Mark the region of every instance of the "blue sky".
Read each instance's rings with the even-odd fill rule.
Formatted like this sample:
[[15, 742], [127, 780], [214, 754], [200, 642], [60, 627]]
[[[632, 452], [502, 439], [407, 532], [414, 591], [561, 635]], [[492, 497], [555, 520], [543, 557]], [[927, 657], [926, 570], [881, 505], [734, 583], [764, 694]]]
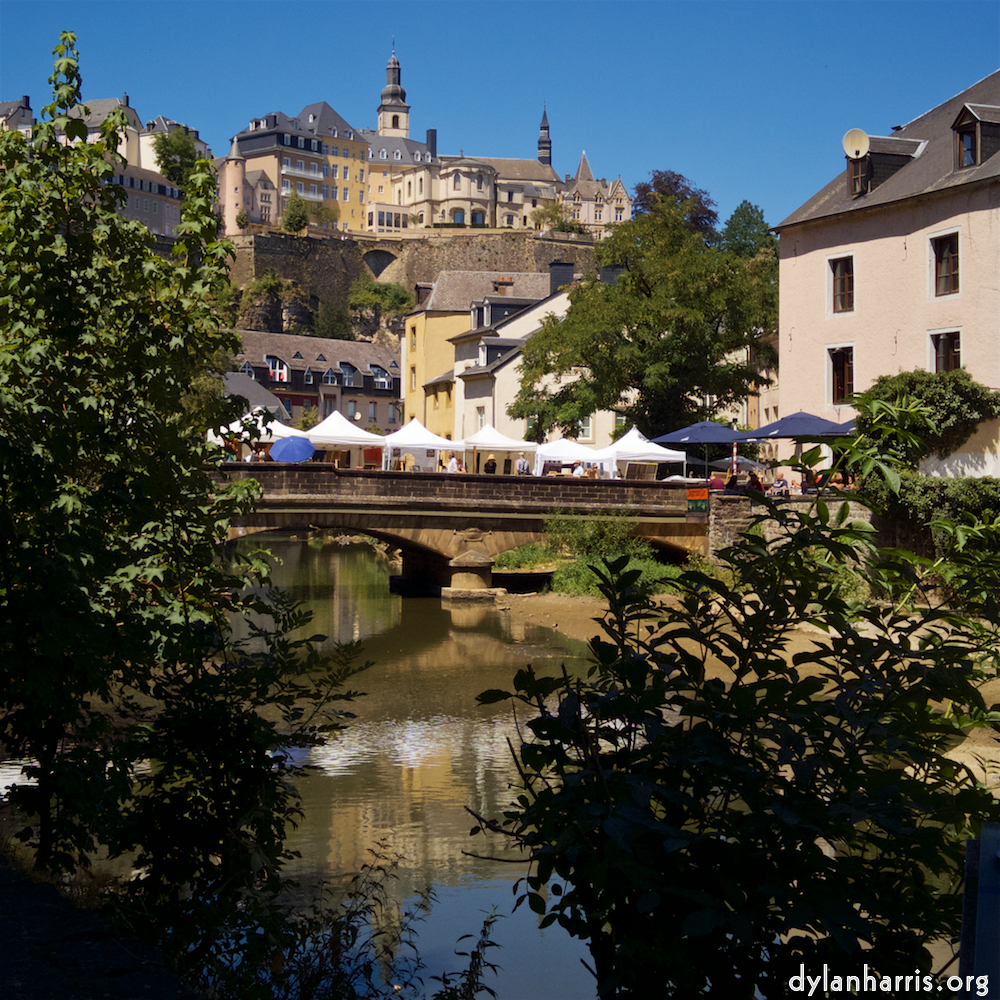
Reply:
[[49, 99], [53, 49], [63, 28], [77, 32], [86, 99], [128, 95], [143, 121], [161, 114], [197, 128], [219, 156], [250, 119], [278, 109], [292, 115], [311, 102], [325, 100], [355, 127], [374, 127], [387, 61], [394, 43], [411, 112], [411, 137], [436, 127], [439, 153], [534, 158], [543, 102], [551, 125], [554, 167], [562, 174], [574, 172], [584, 149], [596, 176], [621, 176], [629, 190], [654, 169], [676, 170], [715, 198], [723, 222], [744, 198], [761, 207], [769, 224], [780, 222], [843, 167], [842, 135], [853, 126], [883, 136], [1000, 67], [1000, 2], [996, 0], [682, 0], [545, 2], [306, 0], [0, 0], [0, 100], [29, 95], [36, 114]]

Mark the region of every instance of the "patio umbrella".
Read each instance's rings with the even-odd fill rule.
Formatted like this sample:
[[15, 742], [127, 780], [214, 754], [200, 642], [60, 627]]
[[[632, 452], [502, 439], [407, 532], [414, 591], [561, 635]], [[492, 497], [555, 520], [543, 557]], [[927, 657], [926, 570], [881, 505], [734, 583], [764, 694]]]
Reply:
[[315, 450], [313, 445], [306, 437], [286, 437], [276, 442], [271, 446], [269, 454], [272, 460], [279, 462], [298, 463], [305, 461], [312, 457]]
[[725, 471], [735, 466], [738, 471], [745, 472], [760, 472], [769, 469], [768, 465], [751, 459], [744, 456], [737, 456], [735, 460], [731, 459], [720, 460], [709, 463], [709, 467], [715, 469]]
[[707, 445], [712, 444], [733, 444], [733, 455], [729, 463], [735, 472], [736, 448], [736, 443], [744, 439], [740, 432], [727, 425], [720, 424], [710, 420], [705, 420], [653, 439], [656, 443], [677, 445], [684, 444], [700, 444], [705, 445], [705, 464], [708, 465], [707, 456], [708, 452]]
[[799, 411], [757, 429], [743, 433], [736, 440], [745, 441], [785, 438], [796, 438], [814, 441], [845, 436], [845, 432], [841, 424], [803, 411]]

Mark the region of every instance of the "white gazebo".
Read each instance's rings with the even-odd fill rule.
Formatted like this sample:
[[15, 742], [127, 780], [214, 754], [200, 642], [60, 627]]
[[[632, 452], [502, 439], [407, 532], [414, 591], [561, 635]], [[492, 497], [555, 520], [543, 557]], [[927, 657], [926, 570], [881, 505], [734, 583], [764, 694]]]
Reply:
[[[463, 450], [463, 442], [446, 439], [428, 430], [417, 418], [413, 417], [409, 423], [400, 430], [384, 437], [383, 468], [388, 469], [394, 453], [401, 455], [408, 452], [412, 454], [416, 461], [413, 469], [424, 471], [436, 471], [439, 453], [443, 451], [453, 452]], [[420, 452], [424, 452], [426, 457], [432, 460], [431, 468], [424, 469], [425, 462], [420, 461], [418, 457]]]
[[669, 449], [648, 440], [638, 429], [633, 427], [626, 434], [606, 448], [596, 451], [591, 461], [615, 464], [633, 462], [682, 463], [686, 466], [688, 456], [683, 452]]
[[540, 475], [546, 461], [556, 461], [564, 463], [572, 463], [578, 461], [588, 464], [593, 464], [598, 461], [597, 453], [594, 449], [581, 444], [571, 439], [560, 438], [553, 441], [539, 445], [536, 452], [535, 475]]

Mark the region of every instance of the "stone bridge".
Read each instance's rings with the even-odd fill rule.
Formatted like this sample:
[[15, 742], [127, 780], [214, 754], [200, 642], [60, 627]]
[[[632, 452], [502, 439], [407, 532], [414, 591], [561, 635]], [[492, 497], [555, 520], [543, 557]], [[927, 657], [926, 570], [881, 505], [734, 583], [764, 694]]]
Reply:
[[222, 475], [228, 479], [254, 478], [262, 485], [263, 495], [254, 512], [234, 523], [233, 536], [261, 530], [331, 530], [365, 533], [400, 548], [403, 555], [403, 585], [416, 589], [441, 588], [443, 596], [457, 596], [491, 588], [494, 556], [521, 544], [543, 539], [543, 521], [552, 514], [581, 519], [611, 512], [630, 519], [631, 533], [678, 554], [708, 554], [707, 513], [688, 513], [686, 486], [655, 482], [590, 480], [568, 477], [527, 477], [366, 471], [338, 469], [327, 464], [235, 463], [224, 466]]

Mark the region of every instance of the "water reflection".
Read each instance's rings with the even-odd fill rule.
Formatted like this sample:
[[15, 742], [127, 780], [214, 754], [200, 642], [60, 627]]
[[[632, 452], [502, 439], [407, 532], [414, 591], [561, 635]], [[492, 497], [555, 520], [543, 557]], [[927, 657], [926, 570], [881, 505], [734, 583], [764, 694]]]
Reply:
[[[335, 542], [267, 536], [265, 543], [279, 558], [273, 579], [307, 604], [315, 614], [307, 634], [327, 634], [331, 641], [362, 640], [365, 658], [375, 664], [355, 681], [368, 694], [352, 707], [358, 717], [334, 742], [311, 753], [307, 762], [318, 769], [301, 784], [307, 821], [292, 835], [289, 846], [302, 854], [291, 870], [303, 885], [353, 874], [368, 858], [367, 850], [382, 839], [404, 859], [397, 872], [400, 899], [411, 897], [431, 886], [440, 900], [420, 930], [419, 945], [430, 975], [456, 967], [455, 940], [463, 933], [477, 934], [484, 909], [510, 914], [513, 882], [525, 873], [523, 862], [500, 837], [468, 836], [473, 823], [466, 806], [483, 815], [498, 817], [511, 799], [514, 774], [507, 739], [518, 740], [510, 705], [476, 706], [475, 695], [488, 688], [509, 686], [515, 672], [529, 662], [551, 669], [582, 664], [585, 647], [545, 628], [515, 626], [502, 612], [480, 606], [448, 610], [435, 599], [402, 598], [388, 592], [388, 566], [367, 545], [341, 546]], [[495, 938], [504, 946], [491, 957], [505, 968], [495, 986], [502, 1000], [573, 1000], [594, 995], [592, 979], [578, 962], [587, 952], [557, 927], [542, 933], [527, 906], [498, 923]], [[510, 857], [517, 865], [468, 855], [471, 850], [488, 857]], [[257, 543], [247, 538], [239, 544], [254, 547]]]

